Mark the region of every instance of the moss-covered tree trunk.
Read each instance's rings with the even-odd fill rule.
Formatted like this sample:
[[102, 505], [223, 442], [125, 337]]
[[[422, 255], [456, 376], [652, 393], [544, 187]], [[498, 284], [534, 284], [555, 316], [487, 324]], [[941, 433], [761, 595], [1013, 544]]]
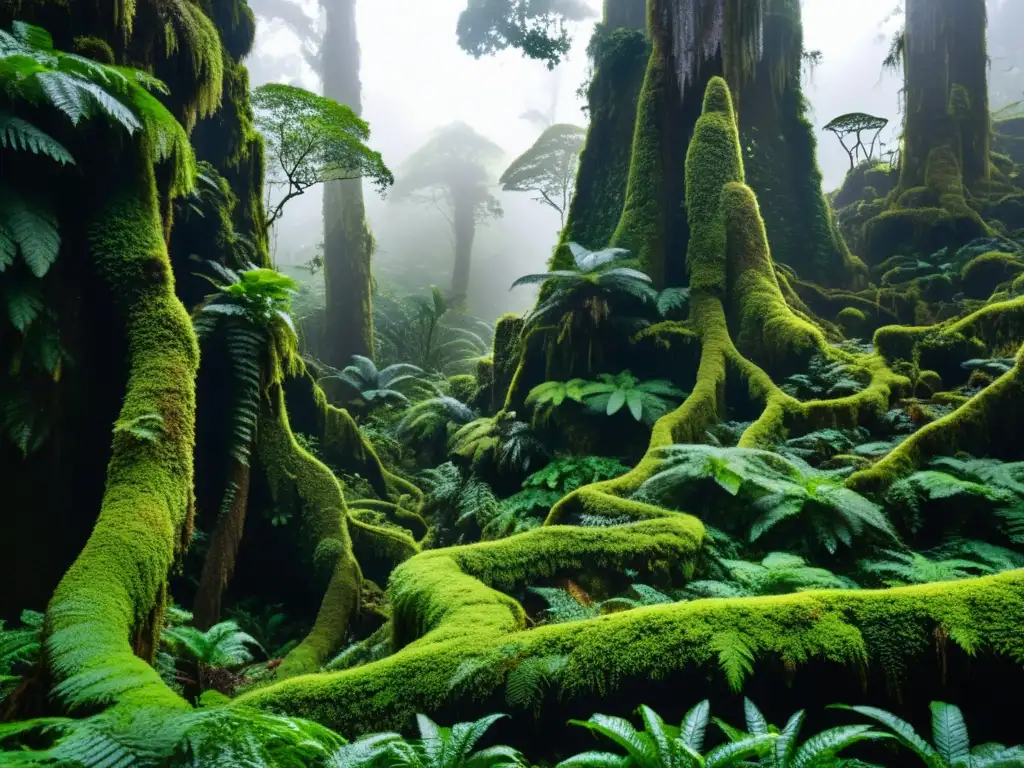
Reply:
[[929, 159], [936, 150], [951, 149], [959, 165], [964, 184], [969, 188], [989, 177], [989, 149], [990, 127], [988, 109], [986, 35], [986, 10], [984, 0], [906, 0], [905, 72], [906, 110], [901, 178], [901, 186], [904, 190], [926, 185]]
[[[324, 265], [326, 285], [326, 313], [322, 351], [326, 362], [338, 368], [346, 366], [353, 354], [373, 357], [373, 325], [371, 299], [371, 267], [373, 239], [366, 222], [362, 183], [359, 179], [327, 183], [324, 192]], [[326, 28], [322, 51], [322, 74], [324, 95], [350, 107], [357, 115], [362, 113], [361, 86], [359, 76], [360, 57], [355, 16], [356, 0], [324, 0]]]
[[590, 120], [585, 147], [581, 154], [574, 194], [568, 211], [560, 245], [552, 261], [552, 268], [565, 268], [572, 265], [572, 256], [564, 244], [575, 241], [591, 249], [603, 248], [610, 241], [622, 212], [630, 163], [638, 97], [644, 78], [648, 57], [646, 41], [646, 4], [644, 0], [606, 0], [603, 24], [596, 29], [589, 48], [594, 70], [587, 96]]
[[772, 252], [776, 260], [795, 269], [801, 277], [822, 285], [852, 287], [866, 281], [866, 271], [861, 263], [853, 258], [832, 217], [831, 210], [822, 190], [822, 178], [816, 159], [817, 144], [801, 85], [803, 38], [801, 10], [799, 0], [768, 0], [764, 22], [764, 55], [755, 69], [751, 81], [742, 89], [739, 99], [739, 121], [748, 180], [761, 203]]

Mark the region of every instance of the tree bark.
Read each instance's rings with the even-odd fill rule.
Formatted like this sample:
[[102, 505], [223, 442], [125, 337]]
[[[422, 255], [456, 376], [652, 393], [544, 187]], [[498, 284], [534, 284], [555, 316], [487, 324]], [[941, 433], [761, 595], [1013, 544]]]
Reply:
[[989, 177], [989, 126], [985, 39], [986, 15], [984, 0], [907, 0], [905, 51], [906, 116], [904, 130], [905, 149], [902, 160], [901, 186], [904, 190], [925, 185], [929, 159], [936, 149], [950, 148], [957, 159], [967, 188]]
[[455, 189], [453, 193], [453, 230], [455, 241], [455, 257], [451, 287], [455, 305], [463, 305], [468, 295], [473, 245], [475, 237], [475, 212], [476, 204], [472, 194]]
[[[371, 293], [373, 238], [367, 226], [361, 179], [329, 182], [324, 188], [324, 266], [326, 286], [326, 313], [324, 329], [323, 355], [328, 364], [340, 368], [346, 366], [353, 354], [373, 358], [373, 326]], [[360, 57], [355, 16], [356, 0], [322, 0], [327, 19], [321, 58], [324, 95], [349, 107], [358, 115], [362, 113], [361, 86], [359, 78]]]

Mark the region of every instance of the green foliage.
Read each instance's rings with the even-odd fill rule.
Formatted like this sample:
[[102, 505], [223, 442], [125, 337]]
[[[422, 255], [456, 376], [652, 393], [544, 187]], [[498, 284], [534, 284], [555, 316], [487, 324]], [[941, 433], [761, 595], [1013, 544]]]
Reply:
[[270, 269], [251, 267], [239, 272], [208, 261], [222, 280], [209, 279], [218, 291], [206, 299], [194, 312], [193, 325], [201, 342], [206, 342], [217, 333], [222, 337], [230, 366], [233, 385], [230, 424], [231, 434], [230, 453], [240, 464], [247, 465], [251, 453], [260, 406], [260, 398], [265, 386], [281, 380], [285, 372], [296, 372], [298, 365], [298, 339], [290, 313], [292, 298], [299, 288], [296, 280]]
[[257, 641], [247, 633], [241, 631], [235, 621], [223, 621], [204, 631], [188, 626], [176, 626], [164, 629], [161, 636], [163, 642], [180, 658], [214, 669], [237, 667], [252, 661], [252, 654], [247, 645], [258, 645]]
[[441, 396], [418, 402], [409, 408], [395, 427], [395, 433], [399, 440], [411, 445], [426, 443], [433, 443], [447, 440], [449, 429], [457, 429], [472, 422], [476, 415], [468, 405], [448, 396]]
[[764, 764], [776, 768], [821, 768], [843, 764], [838, 756], [840, 752], [859, 742], [883, 740], [889, 738], [888, 734], [875, 731], [869, 726], [841, 726], [823, 731], [800, 743], [799, 735], [805, 720], [805, 711], [801, 710], [794, 714], [781, 729], [771, 726], [750, 699], [744, 699], [744, 706], [747, 732], [740, 731], [717, 719], [715, 721], [734, 745], [745, 744], [751, 738], [764, 737], [766, 748], [759, 755], [758, 765]]
[[[155, 162], [174, 156], [173, 192], [186, 191], [192, 187], [196, 161], [183, 128], [151, 92], [167, 94], [165, 85], [141, 70], [111, 66], [54, 49], [52, 39], [44, 29], [15, 21], [10, 32], [0, 29], [0, 88], [6, 96], [5, 109], [0, 110], [0, 146], [16, 152], [29, 152], [44, 160], [72, 166], [76, 164], [66, 145], [19, 114], [26, 109], [49, 111], [62, 118], [54, 126], [79, 130], [85, 122], [106, 122], [114, 131], [142, 136]], [[59, 340], [55, 312], [45, 304], [41, 281], [49, 272], [59, 254], [61, 240], [56, 218], [48, 205], [10, 173], [0, 185], [0, 307], [20, 334], [9, 361], [10, 391], [2, 391], [2, 426], [7, 436], [26, 456], [43, 445], [51, 430], [43, 393], [31, 374], [40, 373], [57, 382], [64, 364], [71, 360]]]
[[746, 764], [747, 759], [764, 754], [771, 739], [768, 733], [753, 734], [713, 749], [702, 755], [705, 736], [710, 715], [710, 704], [706, 700], [699, 703], [686, 714], [678, 727], [666, 725], [660, 716], [646, 705], [641, 705], [638, 711], [644, 725], [644, 731], [637, 731], [628, 720], [596, 713], [586, 721], [570, 720], [571, 724], [581, 726], [609, 740], [626, 753], [588, 752], [576, 755], [559, 763], [556, 768], [721, 768]]
[[139, 440], [154, 442], [161, 437], [164, 427], [164, 419], [159, 413], [146, 413], [128, 420], [119, 420], [114, 424], [113, 434], [129, 434]]
[[339, 768], [401, 768], [508, 768], [523, 765], [522, 757], [516, 750], [506, 746], [495, 746], [474, 752], [474, 747], [496, 721], [506, 715], [499, 714], [488, 715], [473, 722], [458, 723], [449, 728], [439, 726], [423, 714], [416, 717], [419, 739], [408, 741], [396, 733], [377, 734], [365, 737], [341, 748], [334, 757], [333, 765]]
[[584, 0], [544, 0], [540, 2], [525, 0], [468, 0], [466, 8], [460, 15], [457, 27], [458, 42], [461, 48], [477, 58], [511, 48], [519, 49], [527, 57], [546, 62], [549, 69], [553, 69], [569, 51], [571, 43], [564, 21], [582, 21], [592, 16], [593, 12]]
[[378, 295], [374, 302], [374, 323], [378, 358], [396, 362], [409, 361], [426, 370], [449, 376], [470, 371], [478, 359], [486, 355], [489, 349], [494, 330], [491, 325], [479, 319], [452, 309], [449, 302], [436, 286], [431, 286], [429, 297], [415, 296], [398, 299]]
[[296, 637], [303, 636], [304, 632], [292, 625], [288, 615], [282, 611], [282, 604], [264, 604], [253, 598], [237, 605], [227, 611], [228, 617], [237, 624], [241, 631], [253, 638], [257, 646], [263, 650], [268, 658], [273, 659], [283, 658], [297, 643]]
[[[105, 768], [131, 765], [140, 768], [162, 768], [169, 765], [214, 766], [249, 766], [253, 768], [303, 768], [307, 766], [329, 767], [344, 742], [342, 738], [328, 729], [310, 721], [264, 713], [241, 707], [232, 706], [189, 710], [175, 710], [144, 708], [114, 708], [86, 719], [42, 718], [0, 727], [0, 743], [12, 751], [0, 751], [0, 764], [7, 766], [33, 766], [55, 764], [69, 768]], [[53, 743], [40, 749], [39, 743], [48, 739]]]
[[883, 582], [888, 586], [894, 586], [958, 580], [996, 572], [995, 568], [985, 562], [961, 557], [933, 558], [921, 553], [883, 550], [887, 559], [863, 561], [860, 565], [861, 569], [868, 573], [884, 577]]
[[525, 473], [549, 456], [549, 450], [526, 422], [516, 420], [516, 412], [506, 412], [492, 418], [488, 417], [477, 419], [461, 427], [451, 436], [450, 449], [453, 454], [469, 460], [472, 466], [479, 469], [491, 465], [496, 466], [499, 472], [510, 474]]
[[[185, 131], [152, 92], [165, 95], [169, 92], [163, 83], [142, 70], [108, 65], [84, 57], [55, 50], [52, 39], [44, 29], [16, 21], [11, 32], [0, 30], [0, 85], [12, 102], [52, 109], [60, 113], [76, 126], [85, 121], [104, 118], [113, 126], [129, 134], [143, 133], [156, 163], [176, 155], [180, 159], [174, 186], [182, 192], [192, 188], [195, 162]], [[73, 163], [73, 158], [55, 140], [33, 127], [7, 122], [3, 134], [13, 147], [37, 151], [61, 163]]]
[[528, 395], [526, 402], [547, 409], [560, 406], [567, 400], [582, 403], [592, 412], [612, 416], [626, 407], [635, 420], [651, 425], [675, 407], [673, 401], [685, 399], [687, 393], [681, 391], [668, 380], [660, 379], [641, 382], [627, 370], [616, 374], [599, 374], [597, 382], [574, 379], [567, 382], [546, 382], [533, 388]]
[[564, 219], [572, 194], [579, 163], [579, 156], [584, 144], [586, 130], [575, 125], [557, 124], [548, 127], [528, 150], [512, 162], [502, 175], [499, 181], [504, 191], [533, 192], [537, 194], [536, 201], [553, 209], [558, 212], [564, 226]]
[[803, 558], [789, 553], [775, 552], [768, 555], [759, 563], [725, 558], [720, 561], [722, 566], [730, 575], [730, 580], [700, 580], [690, 582], [686, 588], [686, 593], [698, 598], [709, 597], [739, 597], [782, 594], [815, 589], [857, 589], [857, 584], [826, 569], [809, 566]]
[[284, 188], [281, 198], [270, 206], [266, 222], [268, 229], [281, 217], [285, 204], [314, 186], [328, 181], [367, 178], [382, 192], [395, 181], [379, 153], [366, 146], [370, 133], [369, 126], [348, 107], [298, 87], [279, 83], [270, 83], [255, 89], [251, 97], [256, 126], [262, 134], [270, 161], [269, 184]]
[[615, 459], [599, 456], [576, 456], [567, 455], [556, 457], [546, 466], [529, 476], [523, 483], [523, 488], [546, 488], [564, 495], [584, 485], [611, 479], [627, 472], [629, 468]]
[[[582, 335], [587, 341], [589, 351], [600, 333], [606, 327], [633, 333], [650, 323], [642, 316], [657, 305], [659, 294], [651, 285], [651, 280], [646, 274], [629, 267], [606, 267], [628, 256], [628, 252], [620, 247], [591, 252], [576, 243], [569, 243], [577, 270], [555, 270], [545, 273], [527, 274], [513, 282], [512, 287], [544, 283], [543, 299], [525, 316], [524, 336], [540, 328], [555, 329], [558, 343], [572, 340], [575, 334]], [[588, 371], [591, 354], [588, 350]]]
[[422, 512], [432, 523], [430, 534], [435, 546], [445, 546], [460, 543], [467, 534], [467, 524], [474, 523], [480, 528], [485, 527], [489, 521], [500, 514], [500, 506], [490, 486], [471, 473], [465, 472], [450, 461], [435, 468], [426, 470], [417, 477], [427, 493]]
[[840, 361], [834, 361], [820, 353], [813, 356], [808, 363], [807, 373], [795, 374], [786, 378], [781, 387], [786, 393], [801, 399], [837, 398], [854, 394], [864, 389], [867, 383], [862, 374], [850, 364]]
[[614, 459], [596, 456], [579, 457], [567, 455], [557, 457], [544, 467], [526, 478], [520, 491], [501, 501], [503, 514], [518, 522], [511, 529], [517, 532], [535, 524], [536, 518], [546, 515], [550, 508], [567, 494], [584, 485], [613, 478], [626, 473], [629, 468]]
[[640, 486], [634, 497], [688, 510], [731, 532], [744, 532], [751, 543], [780, 536], [787, 542], [798, 542], [801, 550], [812, 553], [821, 547], [834, 554], [839, 545], [852, 546], [855, 538], [866, 535], [888, 541], [896, 540], [896, 533], [880, 507], [840, 483], [833, 477], [814, 470], [806, 464], [767, 451], [697, 445], [672, 445], [657, 450], [656, 455], [661, 461], [658, 470]]
[[756, 649], [748, 638], [739, 632], [730, 630], [717, 632], [711, 637], [710, 646], [717, 656], [719, 665], [725, 676], [731, 690], [735, 693], [741, 691], [745, 680], [753, 672], [754, 654]]
[[20, 617], [21, 627], [5, 629], [4, 622], [0, 619], [0, 703], [16, 687], [23, 674], [37, 663], [40, 651], [44, 614], [35, 611], [23, 610]]
[[870, 434], [865, 428], [841, 429], [827, 428], [814, 431], [798, 437], [788, 439], [776, 449], [782, 454], [813, 463], [826, 460], [838, 454], [847, 453], [870, 438]]
[[409, 399], [401, 390], [401, 385], [419, 382], [424, 369], [411, 364], [393, 364], [381, 370], [369, 358], [353, 354], [351, 363], [338, 374], [328, 376], [321, 380], [337, 379], [348, 389], [351, 398], [349, 402], [355, 405], [368, 408], [386, 404], [409, 404]]
[[549, 655], [529, 657], [523, 660], [509, 671], [506, 682], [506, 699], [509, 705], [516, 708], [533, 710], [535, 717], [539, 717], [541, 704], [546, 693], [557, 684], [560, 676], [568, 664], [568, 656], [550, 653]]
[[930, 768], [1008, 768], [1022, 764], [1024, 760], [1024, 746], [1006, 747], [1000, 744], [988, 743], [971, 748], [967, 727], [962, 714], [957, 706], [941, 702], [932, 702], [930, 707], [932, 716], [932, 745], [921, 737], [909, 723], [884, 710], [866, 706], [833, 705], [833, 707], [858, 713], [884, 726], [894, 739], [921, 759], [922, 763]]

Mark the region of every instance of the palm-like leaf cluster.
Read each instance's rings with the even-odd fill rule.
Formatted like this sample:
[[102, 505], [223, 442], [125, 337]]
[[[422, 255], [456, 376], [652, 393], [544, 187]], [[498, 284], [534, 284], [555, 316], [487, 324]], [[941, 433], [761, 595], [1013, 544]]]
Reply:
[[[142, 135], [155, 162], [174, 156], [174, 192], [188, 191], [193, 183], [195, 160], [184, 129], [151, 92], [167, 93], [163, 83], [139, 70], [102, 64], [84, 57], [54, 49], [52, 39], [45, 29], [15, 21], [11, 31], [0, 30], [0, 90], [4, 95], [4, 107], [0, 109], [0, 148], [23, 154], [28, 153], [61, 166], [75, 165], [69, 141], [63, 141], [38, 125], [44, 120], [58, 129], [67, 125], [69, 138], [84, 122], [105, 120], [116, 132]], [[61, 242], [57, 219], [50, 207], [37, 197], [28, 181], [34, 175], [24, 168], [6, 175], [0, 186], [0, 303], [19, 336], [11, 360], [11, 392], [3, 392], [1, 422], [8, 437], [26, 454], [41, 447], [49, 433], [49, 422], [40, 403], [38, 387], [22, 379], [35, 372], [57, 381], [69, 358], [58, 337], [55, 312], [46, 305], [41, 282], [58, 258]]]
[[658, 295], [647, 275], [630, 267], [605, 267], [628, 256], [628, 251], [620, 248], [608, 248], [592, 253], [576, 243], [569, 243], [577, 269], [528, 274], [513, 281], [512, 288], [523, 285], [546, 283], [548, 290], [543, 299], [525, 318], [524, 334], [544, 326], [558, 328], [559, 341], [571, 338], [574, 330], [591, 335], [607, 324], [615, 326], [625, 325], [634, 330], [644, 325], [637, 312], [630, 314], [622, 310], [638, 304], [656, 304]]
[[798, 541], [802, 550], [813, 552], [821, 547], [833, 554], [841, 544], [850, 547], [856, 538], [866, 535], [891, 542], [899, 540], [882, 508], [841, 484], [832, 476], [813, 470], [809, 465], [767, 451], [699, 445], [673, 445], [658, 450], [657, 455], [662, 462], [657, 472], [637, 489], [637, 497], [701, 514], [715, 525], [721, 516], [722, 528], [736, 532], [740, 527], [752, 544], [784, 529], [788, 530], [787, 542]]
[[769, 734], [756, 734], [721, 745], [703, 754], [706, 733], [710, 718], [710, 703], [705, 700], [693, 707], [684, 717], [679, 726], [669, 725], [652, 709], [643, 704], [638, 710], [645, 728], [641, 731], [636, 730], [630, 722], [622, 718], [595, 713], [586, 721], [573, 720], [569, 723], [586, 728], [606, 738], [626, 753], [600, 752], [585, 752], [569, 758], [558, 764], [557, 768], [723, 768], [740, 765], [747, 759], [765, 752], [770, 740]]
[[259, 409], [260, 394], [265, 386], [279, 380], [284, 374], [296, 372], [301, 364], [298, 354], [298, 340], [290, 313], [290, 300], [298, 289], [298, 281], [270, 269], [251, 267], [241, 271], [232, 270], [214, 262], [208, 262], [221, 280], [208, 279], [218, 290], [199, 306], [194, 313], [193, 324], [202, 343], [218, 334], [222, 336], [234, 382], [231, 411], [231, 454], [240, 464], [247, 465], [251, 451]]
[[651, 425], [675, 406], [679, 400], [685, 399], [687, 394], [665, 379], [640, 381], [627, 370], [614, 375], [605, 373], [599, 374], [597, 382], [575, 379], [564, 382], [550, 381], [534, 387], [527, 396], [527, 404], [534, 405], [546, 412], [563, 404], [568, 400], [581, 403], [591, 412], [612, 416], [626, 408], [635, 420]]
[[21, 627], [5, 629], [4, 622], [0, 619], [0, 703], [16, 687], [24, 672], [37, 662], [40, 650], [40, 644], [44, 615], [38, 612], [26, 610], [20, 616]]
[[715, 721], [734, 745], [744, 744], [752, 738], [763, 739], [757, 764], [774, 768], [822, 768], [844, 764], [839, 755], [842, 751], [860, 742], [877, 741], [892, 738], [889, 734], [873, 730], [871, 726], [861, 725], [841, 726], [821, 731], [800, 744], [799, 737], [806, 718], [805, 710], [800, 710], [791, 716], [784, 727], [780, 729], [769, 724], [761, 712], [750, 700], [744, 698], [744, 709], [747, 731], [736, 729], [716, 718]]
[[428, 371], [439, 372], [447, 376], [470, 372], [478, 359], [488, 353], [494, 329], [487, 323], [464, 313], [452, 310], [448, 300], [436, 286], [432, 286], [428, 297], [416, 296], [398, 299], [379, 295], [374, 302], [374, 323], [379, 359], [394, 362], [410, 362]]
[[927, 768], [1010, 768], [1024, 764], [1024, 746], [1007, 747], [997, 743], [988, 743], [971, 747], [967, 725], [959, 708], [954, 705], [936, 701], [931, 703], [933, 744], [928, 742], [916, 732], [912, 725], [888, 712], [874, 707], [860, 706], [832, 705], [836, 708], [856, 712], [886, 727], [893, 738], [918, 757]]
[[511, 768], [525, 764], [519, 752], [510, 747], [501, 745], [474, 751], [475, 746], [495, 722], [505, 716], [501, 714], [488, 715], [473, 722], [458, 723], [449, 728], [440, 726], [422, 713], [416, 717], [420, 738], [406, 741], [398, 733], [384, 733], [365, 737], [341, 748], [330, 763], [335, 768]]
[[409, 405], [409, 398], [400, 390], [403, 386], [422, 381], [420, 377], [424, 372], [422, 368], [408, 363], [396, 363], [379, 370], [371, 359], [358, 355], [352, 355], [352, 362], [339, 373], [325, 377], [323, 380], [338, 380], [346, 387], [352, 404], [357, 406], [371, 408], [378, 405], [389, 404]]

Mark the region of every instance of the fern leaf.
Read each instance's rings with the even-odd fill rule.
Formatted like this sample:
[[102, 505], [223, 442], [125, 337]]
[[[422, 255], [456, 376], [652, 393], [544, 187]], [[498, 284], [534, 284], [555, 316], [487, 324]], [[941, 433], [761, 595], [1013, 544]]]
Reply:
[[960, 709], [953, 705], [937, 701], [930, 704], [932, 716], [933, 739], [938, 752], [948, 765], [966, 764], [970, 758], [970, 745], [967, 727]]
[[14, 326], [20, 333], [25, 333], [30, 325], [38, 316], [44, 306], [41, 296], [36, 288], [21, 282], [12, 281], [5, 285], [4, 296], [8, 317]]
[[747, 676], [753, 673], [754, 652], [755, 648], [746, 637], [735, 631], [721, 631], [712, 636], [710, 644], [711, 648], [718, 656], [719, 666], [725, 674], [730, 688], [735, 692], [740, 691]]
[[[33, 275], [42, 278], [55, 261], [59, 252], [60, 240], [56, 220], [50, 212], [29, 202], [25, 199], [15, 194], [8, 187], [0, 187], [0, 239], [15, 244]], [[0, 241], [0, 271], [8, 264], [9, 245]]]
[[5, 112], [0, 112], [0, 147], [9, 148], [15, 150], [30, 151], [35, 154], [48, 157], [61, 164], [74, 164], [74, 160], [70, 153], [57, 141], [48, 134], [22, 119]]
[[544, 694], [558, 679], [568, 662], [568, 656], [556, 655], [527, 658], [509, 673], [506, 684], [506, 699], [510, 706], [523, 709], [533, 709], [535, 716], [539, 716]]

